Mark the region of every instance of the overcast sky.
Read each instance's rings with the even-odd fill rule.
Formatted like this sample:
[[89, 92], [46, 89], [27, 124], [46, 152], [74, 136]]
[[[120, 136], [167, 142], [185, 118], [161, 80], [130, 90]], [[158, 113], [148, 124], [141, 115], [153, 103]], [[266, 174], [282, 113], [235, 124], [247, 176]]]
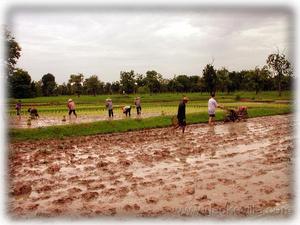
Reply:
[[77, 12], [65, 11], [59, 12], [17, 11], [9, 15], [10, 27], [14, 36], [23, 49], [17, 66], [28, 71], [33, 80], [40, 80], [44, 74], [51, 73], [55, 75], [57, 83], [67, 82], [70, 74], [83, 73], [86, 78], [92, 75], [98, 75], [101, 80], [106, 82], [119, 80], [120, 71], [133, 70], [137, 73], [145, 74], [146, 70], [156, 70], [166, 78], [172, 78], [175, 74], [200, 75], [204, 66], [214, 60], [215, 68], [226, 67], [230, 70], [237, 70], [248, 69], [264, 65], [267, 56], [278, 49], [288, 54], [292, 46], [289, 32], [293, 30], [288, 11], [259, 11], [253, 9], [246, 11], [233, 10], [229, 11], [173, 11], [130, 12], [122, 11]]

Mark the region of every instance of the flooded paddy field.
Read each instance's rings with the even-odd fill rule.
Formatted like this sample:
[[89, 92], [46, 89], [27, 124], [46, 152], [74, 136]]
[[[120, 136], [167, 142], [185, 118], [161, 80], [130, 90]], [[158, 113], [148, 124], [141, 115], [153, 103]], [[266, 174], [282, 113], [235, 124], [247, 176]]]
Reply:
[[249, 119], [245, 122], [221, 124], [212, 127], [205, 124], [187, 125], [186, 133], [182, 135], [179, 130], [175, 131], [170, 128], [152, 129], [139, 131], [42, 141], [25, 141], [8, 144], [8, 209], [9, 215], [19, 218], [38, 217], [90, 217], [107, 215], [124, 216], [210, 216], [215, 217], [267, 215], [270, 210], [278, 208], [285, 209], [282, 213], [283, 217], [293, 209], [293, 157], [294, 145], [293, 128], [294, 124], [292, 115], [280, 115]]

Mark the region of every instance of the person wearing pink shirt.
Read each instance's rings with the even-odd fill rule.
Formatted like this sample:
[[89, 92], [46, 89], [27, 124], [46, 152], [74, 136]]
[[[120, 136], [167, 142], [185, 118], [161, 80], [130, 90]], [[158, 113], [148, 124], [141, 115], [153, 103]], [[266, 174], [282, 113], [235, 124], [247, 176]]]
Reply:
[[77, 115], [75, 111], [75, 104], [73, 100], [71, 99], [69, 99], [68, 102], [67, 106], [69, 110], [69, 117], [71, 120], [71, 114], [73, 113], [77, 119]]

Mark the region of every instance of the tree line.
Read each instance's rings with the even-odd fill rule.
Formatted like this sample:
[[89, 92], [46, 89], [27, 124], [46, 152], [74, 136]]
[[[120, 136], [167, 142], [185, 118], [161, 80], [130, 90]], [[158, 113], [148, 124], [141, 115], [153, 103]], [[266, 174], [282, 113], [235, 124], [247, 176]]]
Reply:
[[127, 71], [120, 71], [120, 80], [113, 82], [102, 82], [96, 74], [86, 78], [82, 73], [75, 74], [71, 74], [67, 83], [57, 84], [55, 80], [55, 75], [48, 73], [43, 75], [40, 81], [33, 81], [29, 73], [21, 68], [14, 68], [20, 56], [21, 48], [14, 38], [7, 30], [6, 35], [7, 48], [6, 71], [7, 71], [9, 95], [15, 98], [24, 98], [44, 96], [67, 95], [88, 95], [111, 94], [124, 93], [122, 94], [143, 93], [182, 92], [217, 92], [217, 91], [230, 93], [236, 91], [254, 91], [257, 93], [261, 91], [272, 91], [277, 90], [280, 96], [283, 90], [291, 90], [293, 79], [293, 71], [290, 63], [286, 58], [284, 54], [279, 52], [270, 54], [267, 58], [265, 66], [260, 68], [258, 67], [249, 70], [235, 71], [230, 71], [225, 67], [218, 69], [214, 68], [214, 64], [207, 64], [200, 74], [191, 76], [183, 75], [175, 75], [170, 79], [164, 78], [162, 74], [154, 70], [150, 70], [143, 74], [135, 73], [135, 70]]

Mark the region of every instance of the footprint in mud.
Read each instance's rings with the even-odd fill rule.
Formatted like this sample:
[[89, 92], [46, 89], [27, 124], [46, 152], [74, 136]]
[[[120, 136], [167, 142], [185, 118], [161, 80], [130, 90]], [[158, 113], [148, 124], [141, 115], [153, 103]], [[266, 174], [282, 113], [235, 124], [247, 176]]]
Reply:
[[85, 193], [84, 193], [81, 195], [84, 200], [87, 201], [88, 201], [98, 198], [99, 195], [98, 192], [87, 192]]
[[274, 192], [274, 188], [273, 188], [269, 186], [265, 186], [261, 188], [260, 191], [261, 192], [266, 193], [264, 194], [269, 194], [273, 192]]
[[162, 190], [168, 191], [176, 189], [177, 186], [174, 184], [168, 184], [164, 186], [163, 186]]
[[104, 189], [106, 186], [104, 184], [100, 183], [98, 184], [89, 184], [87, 187], [87, 189], [91, 190], [95, 190]]
[[84, 171], [94, 171], [96, 168], [93, 166], [86, 166], [88, 167], [84, 167]]
[[210, 182], [212, 183], [207, 183], [206, 188], [207, 190], [211, 190], [215, 189], [215, 185], [218, 183], [214, 182]]
[[126, 205], [122, 208], [126, 211], [139, 210], [140, 210], [140, 206], [136, 204], [132, 205], [126, 204], [128, 205]]
[[259, 176], [267, 174], [268, 173], [264, 170], [261, 169], [259, 170], [253, 175], [258, 176]]
[[57, 205], [68, 204], [72, 202], [75, 198], [74, 196], [71, 197], [67, 196], [65, 197], [64, 197], [57, 199], [53, 201], [52, 202], [52, 203]]
[[37, 209], [39, 205], [40, 204], [31, 204], [27, 206], [26, 209], [30, 211], [32, 211], [37, 210]]
[[210, 200], [207, 196], [208, 195], [203, 195], [201, 196], [196, 198], [197, 201], [202, 202]]
[[124, 159], [122, 159], [118, 161], [118, 164], [124, 167], [128, 167], [133, 163], [131, 161]]
[[259, 182], [254, 182], [251, 184], [259, 186], [265, 183], [262, 181], [257, 181]]
[[223, 184], [225, 185], [229, 185], [234, 184], [237, 182], [234, 180], [223, 178], [218, 178], [218, 181]]
[[193, 187], [188, 187], [190, 188], [186, 188], [185, 193], [187, 193], [189, 195], [193, 195], [195, 192], [195, 188]]
[[146, 202], [149, 204], [155, 204], [160, 200], [158, 198], [154, 197], [148, 197], [150, 198], [146, 198]]
[[35, 190], [37, 193], [47, 192], [52, 190], [54, 186], [55, 187], [56, 186], [44, 185], [46, 186], [43, 186]]
[[30, 184], [26, 183], [17, 183], [13, 189], [13, 192], [12, 190], [11, 194], [16, 196], [25, 195], [30, 195], [32, 191], [32, 188]]
[[176, 210], [175, 209], [169, 206], [164, 206], [163, 208], [164, 212], [168, 213], [172, 213]]
[[47, 171], [48, 173], [53, 175], [59, 171], [60, 171], [61, 168], [58, 164], [54, 164], [50, 166], [47, 168]]
[[117, 212], [116, 208], [109, 208], [108, 211], [109, 215], [114, 216]]
[[50, 215], [46, 213], [46, 217], [48, 215], [49, 218], [50, 216], [51, 215], [57, 216], [63, 213], [63, 210], [58, 208], [53, 208], [55, 209], [50, 209]]
[[78, 193], [82, 191], [80, 188], [72, 187], [74, 188], [71, 188], [67, 190], [68, 192], [68, 194], [72, 195], [76, 193]]
[[120, 187], [117, 191], [116, 196], [120, 198], [124, 198], [130, 190], [128, 189], [130, 188], [123, 186], [125, 187]]
[[220, 166], [219, 165], [218, 163], [217, 163], [207, 163], [206, 165], [210, 167]]
[[249, 200], [253, 199], [253, 196], [251, 195], [249, 195], [245, 197], [245, 200]]
[[69, 178], [66, 180], [69, 182], [74, 182], [79, 180], [79, 176], [73, 176]]
[[151, 187], [152, 186], [152, 182], [148, 181], [143, 181], [145, 182], [140, 182], [139, 185], [142, 186], [147, 187]]
[[260, 199], [259, 202], [259, 204], [258, 205], [262, 208], [274, 207], [278, 205], [279, 205], [280, 201], [281, 200], [272, 199], [274, 200], [264, 200]]

